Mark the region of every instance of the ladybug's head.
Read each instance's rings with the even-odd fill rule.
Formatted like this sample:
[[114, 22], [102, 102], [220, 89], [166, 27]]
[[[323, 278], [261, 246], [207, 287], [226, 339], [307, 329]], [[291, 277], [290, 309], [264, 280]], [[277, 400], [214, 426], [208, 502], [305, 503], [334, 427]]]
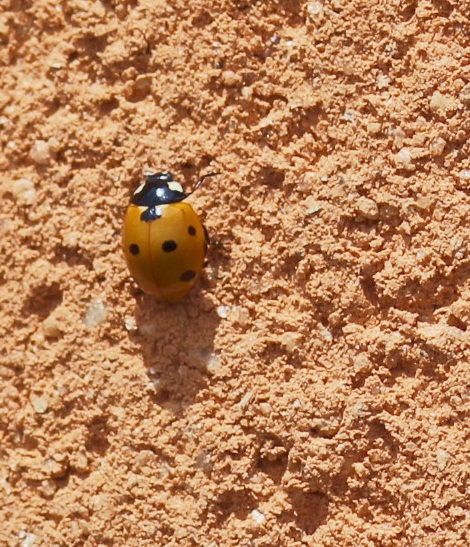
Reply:
[[187, 197], [180, 183], [173, 180], [172, 174], [168, 173], [145, 173], [145, 182], [136, 189], [131, 199], [131, 203], [138, 206], [149, 207], [179, 202]]

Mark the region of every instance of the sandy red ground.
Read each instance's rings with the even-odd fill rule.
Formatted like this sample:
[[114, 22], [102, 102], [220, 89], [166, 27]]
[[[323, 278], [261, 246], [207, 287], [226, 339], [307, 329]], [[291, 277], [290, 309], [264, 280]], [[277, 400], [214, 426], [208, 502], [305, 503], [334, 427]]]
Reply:
[[[470, 284], [469, 1], [444, 0], [399, 2], [359, 1], [173, 1], [3, 0], [0, 4], [0, 252], [1, 347], [0, 360], [0, 545], [25, 547], [76, 546], [316, 546], [469, 546]], [[178, 305], [162, 304], [141, 293], [127, 273], [120, 246], [121, 220], [130, 196], [146, 169], [171, 170], [188, 188], [202, 173], [221, 172], [190, 198], [215, 242], [205, 274], [190, 296]]]

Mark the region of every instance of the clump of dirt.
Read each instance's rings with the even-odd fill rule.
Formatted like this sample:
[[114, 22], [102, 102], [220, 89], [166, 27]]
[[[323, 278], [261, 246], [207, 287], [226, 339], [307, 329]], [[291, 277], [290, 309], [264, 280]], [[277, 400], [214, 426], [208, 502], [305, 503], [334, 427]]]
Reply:
[[[393, 3], [354, 1], [198, 2], [5, 0], [0, 18], [0, 139], [1, 239], [0, 287], [2, 340], [0, 358], [0, 543], [11, 546], [198, 545], [210, 546], [469, 545], [468, 483], [470, 453], [465, 419], [470, 411], [469, 330], [470, 318], [470, 206], [468, 4], [454, 1]], [[140, 293], [126, 270], [120, 244], [122, 217], [130, 196], [146, 169], [170, 171], [188, 188], [202, 173], [221, 172], [190, 198], [214, 241], [205, 275], [187, 300], [171, 306]]]

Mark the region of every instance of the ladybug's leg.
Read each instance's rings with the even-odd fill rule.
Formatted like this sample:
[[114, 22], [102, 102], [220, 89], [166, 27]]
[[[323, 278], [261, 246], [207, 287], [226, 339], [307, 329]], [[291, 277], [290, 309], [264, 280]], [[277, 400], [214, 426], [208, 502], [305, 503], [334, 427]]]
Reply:
[[209, 234], [205, 226], [203, 225], [204, 234], [205, 236], [205, 240], [206, 246], [209, 246], [210, 244], [211, 243]]
[[[210, 244], [210, 237], [208, 232], [205, 226], [203, 225], [202, 225], [205, 237], [205, 243], [204, 256], [207, 256], [208, 247]], [[208, 264], [208, 260], [205, 260], [203, 265], [205, 268]]]

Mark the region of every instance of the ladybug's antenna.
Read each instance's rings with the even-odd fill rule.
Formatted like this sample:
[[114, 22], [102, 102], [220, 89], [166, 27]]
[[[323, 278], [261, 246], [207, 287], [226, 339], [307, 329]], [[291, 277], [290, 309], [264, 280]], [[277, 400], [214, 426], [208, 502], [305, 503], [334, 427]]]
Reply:
[[214, 172], [202, 176], [195, 184], [192, 190], [188, 195], [190, 195], [196, 191], [203, 183], [206, 178], [218, 175], [221, 173], [217, 172]]

